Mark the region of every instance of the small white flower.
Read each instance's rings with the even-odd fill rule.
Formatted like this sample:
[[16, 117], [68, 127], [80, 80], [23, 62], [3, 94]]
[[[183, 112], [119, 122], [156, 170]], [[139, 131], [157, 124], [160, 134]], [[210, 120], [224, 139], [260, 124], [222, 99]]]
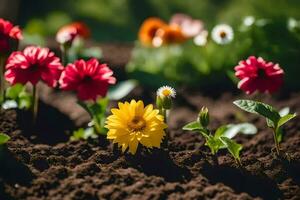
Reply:
[[176, 93], [175, 89], [169, 86], [164, 86], [160, 87], [157, 91], [157, 96], [162, 97], [160, 98], [164, 98], [166, 97], [171, 98], [169, 97], [175, 98], [176, 94]]
[[246, 26], [252, 26], [254, 24], [255, 20], [256, 19], [252, 16], [246, 16], [243, 21], [243, 24]]
[[220, 24], [216, 26], [215, 26], [212, 31], [212, 38], [217, 44], [221, 44], [222, 45], [230, 43], [233, 39], [234, 37], [234, 33], [232, 27], [226, 24]]
[[194, 40], [193, 40], [196, 45], [199, 46], [205, 46], [207, 42], [208, 32], [205, 30], [201, 32], [201, 33], [194, 37]]

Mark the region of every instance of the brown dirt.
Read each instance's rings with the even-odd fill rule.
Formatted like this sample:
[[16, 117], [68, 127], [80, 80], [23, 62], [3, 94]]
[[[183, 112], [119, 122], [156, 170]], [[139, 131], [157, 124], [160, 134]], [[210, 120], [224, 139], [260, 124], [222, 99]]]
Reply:
[[[211, 97], [195, 92], [186, 93], [179, 91], [177, 101], [170, 118], [170, 133], [169, 148], [148, 152], [141, 148], [137, 156], [123, 155], [102, 137], [97, 140], [71, 142], [67, 140], [65, 130], [72, 130], [75, 126], [67, 115], [61, 113], [56, 109], [46, 104], [41, 104], [41, 110], [38, 125], [34, 130], [30, 124], [30, 114], [22, 111], [11, 110], [1, 111], [0, 131], [9, 134], [12, 138], [1, 152], [0, 181], [0, 199], [11, 200], [20, 199], [44, 199], [59, 200], [64, 199], [85, 200], [108, 199], [243, 199], [300, 199], [300, 156], [299, 151], [300, 139], [298, 118], [288, 123], [285, 127], [286, 134], [282, 145], [282, 150], [290, 155], [291, 161], [276, 159], [271, 152], [273, 146], [272, 133], [266, 129], [264, 120], [256, 116], [242, 113], [230, 103], [238, 97], [226, 93], [216, 97]], [[203, 105], [207, 105], [212, 113], [212, 129], [229, 122], [239, 122], [236, 117], [248, 119], [257, 125], [259, 132], [256, 136], [246, 136], [240, 135], [235, 139], [244, 145], [242, 156], [243, 168], [238, 168], [231, 157], [223, 150], [218, 155], [219, 165], [214, 164], [207, 148], [203, 145], [204, 141], [199, 134], [181, 131], [181, 126], [197, 117], [197, 111]], [[293, 111], [299, 112], [300, 93], [285, 98], [279, 97], [275, 100], [265, 99], [266, 102], [272, 103], [277, 107], [290, 106]], [[142, 89], [134, 91], [133, 97], [140, 98], [147, 96]]]

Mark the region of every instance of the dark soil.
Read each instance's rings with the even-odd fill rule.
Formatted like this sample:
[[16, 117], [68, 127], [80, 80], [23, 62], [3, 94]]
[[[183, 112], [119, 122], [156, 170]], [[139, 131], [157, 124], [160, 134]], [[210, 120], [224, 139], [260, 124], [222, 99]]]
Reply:
[[[291, 160], [278, 159], [272, 153], [273, 141], [271, 131], [265, 128], [265, 123], [263, 119], [253, 115], [248, 115], [241, 112], [230, 103], [237, 97], [225, 93], [217, 99], [195, 93], [184, 94], [179, 92], [180, 97], [171, 114], [170, 121], [170, 137], [168, 149], [156, 149], [151, 152], [145, 151], [142, 147], [136, 156], [123, 155], [102, 137], [96, 140], [71, 142], [67, 141], [65, 130], [72, 130], [75, 126], [70, 118], [48, 105], [41, 104], [39, 125], [34, 129], [23, 128], [31, 125], [29, 113], [13, 110], [0, 111], [1, 120], [0, 131], [8, 134], [13, 138], [7, 143], [7, 148], [1, 149], [0, 199], [85, 199], [89, 200], [100, 199], [255, 199], [300, 199], [300, 156], [299, 151], [300, 139], [298, 118], [288, 123], [285, 127], [286, 134], [281, 145], [282, 151], [288, 153]], [[218, 156], [219, 166], [214, 162], [200, 135], [196, 133], [182, 131], [181, 126], [197, 117], [197, 111], [203, 105], [209, 106], [212, 117], [212, 128], [217, 128], [220, 124], [239, 122], [238, 118], [245, 118], [256, 124], [259, 130], [258, 134], [254, 136], [246, 136], [240, 135], [235, 139], [244, 145], [242, 156], [243, 168], [237, 167], [228, 153], [221, 151]], [[287, 99], [271, 101], [277, 107], [289, 106], [294, 111], [299, 112], [300, 94], [290, 95]], [[133, 96], [139, 97], [141, 90], [137, 90]], [[21, 121], [27, 118], [27, 123]], [[183, 105], [184, 101], [187, 106]]]
[[[218, 199], [223, 200], [238, 199], [242, 200], [255, 199], [271, 200], [276, 199], [300, 199], [300, 131], [299, 117], [286, 124], [284, 140], [281, 144], [282, 152], [287, 153], [290, 160], [278, 158], [271, 152], [274, 147], [272, 133], [266, 126], [264, 119], [254, 115], [250, 115], [239, 110], [232, 104], [233, 100], [246, 97], [224, 92], [219, 94], [209, 95], [194, 91], [179, 90], [176, 102], [170, 116], [169, 125], [170, 138], [168, 148], [160, 149], [155, 149], [151, 152], [139, 147], [138, 153], [134, 156], [127, 154], [123, 155], [110, 143], [103, 136], [95, 140], [83, 141], [68, 141], [68, 134], [78, 126], [87, 123], [90, 117], [77, 105], [73, 93], [60, 93], [48, 90], [41, 84], [40, 88], [42, 100], [37, 125], [33, 128], [30, 113], [17, 110], [0, 110], [0, 131], [11, 136], [11, 140], [0, 151], [0, 200], [63, 200], [134, 199]], [[259, 132], [253, 136], [237, 135], [236, 141], [243, 144], [244, 148], [241, 155], [243, 167], [238, 167], [226, 151], [218, 152], [218, 164], [215, 163], [206, 146], [202, 137], [197, 133], [181, 131], [181, 127], [196, 118], [198, 110], [204, 105], [209, 108], [211, 115], [211, 128], [215, 129], [222, 124], [249, 121], [255, 124]], [[300, 113], [300, 93], [283, 95], [271, 98], [267, 96], [263, 98], [266, 103], [270, 103], [277, 108], [290, 107], [292, 111]], [[149, 103], [155, 96], [150, 93], [139, 87], [128, 98], [142, 99]]]

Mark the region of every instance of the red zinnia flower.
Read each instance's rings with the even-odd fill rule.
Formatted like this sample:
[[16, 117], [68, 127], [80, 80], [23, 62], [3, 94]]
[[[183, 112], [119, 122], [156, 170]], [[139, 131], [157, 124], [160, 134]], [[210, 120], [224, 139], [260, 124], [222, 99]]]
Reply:
[[266, 62], [262, 57], [257, 58], [251, 55], [247, 60], [239, 62], [239, 65], [235, 67], [235, 75], [241, 80], [238, 84], [238, 88], [242, 89], [244, 91], [248, 94], [252, 94], [253, 92], [257, 90], [262, 93], [266, 92], [271, 93], [275, 92], [280, 88], [283, 83], [283, 77], [284, 73], [283, 69], [281, 69], [279, 65], [271, 62]]
[[61, 89], [68, 90], [76, 90], [79, 99], [84, 101], [87, 100], [96, 100], [98, 96], [105, 97], [107, 93], [109, 84], [115, 84], [116, 80], [113, 76], [113, 71], [105, 64], [99, 64], [98, 60], [94, 58], [87, 61], [82, 60], [78, 60], [73, 64], [68, 64], [63, 72], [59, 81]]
[[62, 65], [59, 58], [52, 52], [47, 48], [42, 48], [34, 46], [30, 46], [21, 51], [17, 51], [12, 53], [9, 57], [7, 61], [6, 68], [5, 77], [8, 82], [12, 84], [19, 83], [25, 84], [30, 81], [34, 86], [39, 80], [43, 80], [46, 83], [51, 87], [55, 87], [57, 84], [59, 78], [64, 67]]
[[87, 38], [90, 36], [90, 31], [88, 27], [83, 23], [79, 22], [74, 22], [72, 23], [61, 27], [57, 33], [56, 38], [57, 42], [61, 44], [66, 44], [64, 43], [70, 42], [70, 43], [78, 36], [79, 36], [86, 39]]
[[11, 40], [13, 40], [17, 41], [22, 39], [22, 36], [21, 31], [18, 26], [14, 26], [12, 23], [1, 18], [0, 19], [0, 53], [6, 53], [12, 49], [11, 44]]

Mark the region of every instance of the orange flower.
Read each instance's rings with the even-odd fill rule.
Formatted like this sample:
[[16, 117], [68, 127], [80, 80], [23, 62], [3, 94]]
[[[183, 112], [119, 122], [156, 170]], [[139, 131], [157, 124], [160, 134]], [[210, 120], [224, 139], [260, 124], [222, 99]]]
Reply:
[[151, 18], [146, 19], [143, 23], [139, 31], [139, 39], [142, 44], [146, 46], [152, 46], [153, 44], [153, 40], [156, 35], [157, 31], [163, 27], [166, 26], [165, 22], [158, 18], [151, 17]]
[[168, 26], [164, 26], [163, 28], [158, 30], [156, 35], [153, 41], [153, 45], [158, 47], [164, 44], [182, 43], [183, 42], [187, 39], [183, 34], [181, 29], [179, 26], [175, 25], [166, 25]]
[[84, 38], [89, 38], [90, 36], [90, 31], [89, 27], [85, 24], [81, 22], [74, 22], [72, 23], [68, 26], [72, 26], [76, 28], [78, 32], [79, 35]]
[[72, 42], [75, 38], [75, 37], [79, 36], [86, 39], [87, 38], [90, 36], [90, 31], [89, 29], [84, 23], [80, 22], [73, 22], [73, 23], [66, 25], [60, 28], [58, 32], [57, 31], [56, 40], [61, 44], [63, 44], [68, 42]]

